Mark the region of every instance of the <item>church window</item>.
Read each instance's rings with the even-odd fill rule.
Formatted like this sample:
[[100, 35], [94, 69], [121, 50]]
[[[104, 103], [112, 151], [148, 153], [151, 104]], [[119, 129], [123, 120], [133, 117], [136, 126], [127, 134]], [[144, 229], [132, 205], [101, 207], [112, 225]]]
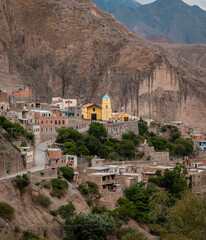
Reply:
[[108, 108], [107, 104], [106, 107], [107, 108]]
[[95, 108], [93, 108], [93, 111], [95, 111]]

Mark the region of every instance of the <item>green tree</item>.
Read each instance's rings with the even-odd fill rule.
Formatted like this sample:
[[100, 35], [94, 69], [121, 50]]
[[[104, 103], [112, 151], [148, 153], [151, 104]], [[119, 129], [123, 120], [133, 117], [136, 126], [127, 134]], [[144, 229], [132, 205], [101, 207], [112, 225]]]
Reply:
[[120, 142], [118, 150], [119, 154], [124, 156], [125, 158], [129, 157], [127, 158], [134, 158], [135, 154], [135, 146], [133, 142], [129, 140], [124, 140]]
[[[100, 215], [98, 214], [94, 214], [88, 213], [90, 214], [81, 214], [77, 215], [71, 225], [65, 225], [65, 230], [69, 238], [69, 235], [70, 237], [72, 232], [74, 237], [78, 240], [91, 240], [89, 239], [98, 240], [106, 240], [108, 235], [113, 234], [115, 230], [116, 226], [116, 222], [115, 222], [114, 218], [105, 213]], [[74, 238], [70, 238], [70, 239], [74, 239]]]
[[135, 232], [133, 233], [128, 233], [124, 236], [123, 236], [122, 240], [147, 240], [146, 236], [142, 233], [140, 232]]
[[169, 230], [169, 234], [166, 236], [164, 236], [164, 239], [173, 239], [173, 240], [177, 239], [194, 240], [204, 240], [206, 235], [206, 230], [205, 226], [206, 222], [205, 215], [206, 217], [206, 195], [200, 195], [194, 194], [190, 192], [187, 192], [183, 195], [182, 199], [178, 200], [174, 207], [170, 209], [169, 217], [169, 224], [170, 222]]
[[77, 154], [79, 155], [83, 154], [81, 155], [85, 155], [84, 156], [89, 154], [89, 151], [86, 146], [82, 145], [82, 146], [77, 147]]
[[162, 183], [163, 183], [162, 187], [164, 187], [171, 193], [176, 197], [181, 197], [181, 194], [185, 192], [184, 191], [188, 189], [187, 182], [186, 178], [187, 170], [184, 166], [180, 165], [181, 166], [176, 166], [173, 171], [166, 169], [164, 173], [164, 178]]
[[179, 138], [181, 139], [177, 139], [175, 142], [176, 145], [181, 145], [185, 148], [185, 152], [183, 154], [186, 156], [193, 152], [194, 148], [194, 144], [192, 140], [191, 139], [187, 139]]
[[87, 136], [85, 139], [85, 145], [89, 151], [91, 155], [99, 155], [100, 147], [101, 149], [101, 144], [97, 138], [93, 136]]
[[72, 179], [73, 179], [74, 175], [74, 169], [70, 167], [66, 166], [67, 167], [60, 167], [59, 171], [60, 170], [63, 174], [63, 177], [67, 179], [68, 181]]
[[14, 177], [14, 181], [19, 189], [21, 194], [23, 194], [25, 191], [26, 187], [30, 184], [30, 180], [27, 174], [23, 174], [22, 176], [18, 175], [17, 175], [15, 179]]
[[120, 207], [115, 209], [116, 210], [114, 210], [118, 218], [123, 219], [121, 220], [127, 221], [130, 219], [128, 218], [133, 218], [137, 215], [138, 211], [136, 207], [129, 201], [130, 200], [125, 197], [121, 197], [123, 198], [118, 199], [117, 203], [121, 206]]
[[149, 209], [148, 203], [149, 205], [149, 195], [146, 189], [141, 186], [140, 184], [136, 183], [131, 186], [125, 189], [125, 194], [128, 199], [133, 202], [138, 211], [138, 213], [135, 218], [138, 222], [143, 222], [147, 221]]
[[135, 146], [139, 145], [139, 144], [144, 142], [144, 138], [140, 135], [136, 135], [134, 132], [130, 131], [130, 132], [123, 134], [122, 137], [123, 140], [129, 140], [133, 142]]
[[146, 121], [142, 120], [142, 118], [140, 118], [139, 122], [138, 120], [138, 125], [139, 133], [142, 137], [143, 136], [148, 132], [148, 126]]
[[70, 127], [71, 128], [58, 128], [57, 131], [58, 134], [56, 142], [57, 141], [59, 143], [64, 143], [68, 141], [70, 139], [71, 139], [75, 142], [84, 138], [84, 135], [82, 134]]
[[107, 133], [106, 129], [103, 124], [102, 124], [98, 122], [93, 122], [95, 123], [91, 123], [89, 127], [89, 135], [91, 135], [97, 138], [98, 140], [103, 139], [107, 137]]
[[161, 137], [151, 137], [150, 141], [154, 147], [155, 149], [155, 151], [165, 151], [167, 149], [168, 145], [168, 140]]
[[172, 138], [172, 142], [174, 142], [181, 137], [181, 132], [179, 130], [172, 133], [172, 135], [171, 140]]
[[75, 145], [74, 144], [70, 142], [67, 142], [63, 144], [64, 150], [64, 154], [68, 154], [75, 155], [77, 153], [77, 149]]

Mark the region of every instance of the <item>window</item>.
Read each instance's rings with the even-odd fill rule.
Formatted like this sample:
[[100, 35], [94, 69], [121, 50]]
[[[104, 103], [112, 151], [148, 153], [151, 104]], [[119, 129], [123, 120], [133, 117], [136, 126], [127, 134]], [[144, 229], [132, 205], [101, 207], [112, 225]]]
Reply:
[[107, 104], [106, 107], [107, 108], [108, 108]]
[[77, 114], [77, 117], [79, 117], [79, 114]]
[[65, 124], [64, 120], [63, 119], [62, 124]]
[[43, 124], [43, 121], [41, 121], [41, 124]]
[[95, 108], [93, 108], [93, 111], [95, 111]]
[[103, 178], [103, 181], [107, 180], [106, 179], [105, 175]]
[[55, 125], [57, 125], [57, 120], [55, 120]]
[[50, 123], [52, 124], [53, 122], [51, 119]]
[[59, 119], [59, 124], [60, 126], [61, 122]]

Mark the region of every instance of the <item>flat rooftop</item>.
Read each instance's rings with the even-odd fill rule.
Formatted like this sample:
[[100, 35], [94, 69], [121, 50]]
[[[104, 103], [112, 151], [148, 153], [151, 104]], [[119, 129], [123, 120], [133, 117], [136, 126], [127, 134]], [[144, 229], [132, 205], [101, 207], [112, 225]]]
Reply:
[[92, 174], [88, 174], [88, 176], [106, 176], [117, 175], [114, 173], [90, 173]]
[[109, 170], [110, 168], [111, 167], [97, 166], [95, 167], [90, 167], [86, 169], [98, 170], [97, 171], [105, 170]]

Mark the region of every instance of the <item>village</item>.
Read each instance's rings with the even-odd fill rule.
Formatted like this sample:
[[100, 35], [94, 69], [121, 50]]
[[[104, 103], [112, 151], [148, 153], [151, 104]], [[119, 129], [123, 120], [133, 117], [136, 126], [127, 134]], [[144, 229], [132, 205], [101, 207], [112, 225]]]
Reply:
[[[203, 129], [197, 126], [186, 126], [182, 121], [172, 121], [169, 123], [156, 123], [148, 119], [148, 131], [167, 138], [168, 130], [165, 126], [176, 129], [181, 133], [182, 138], [191, 139], [194, 145], [194, 154], [189, 156], [182, 156], [171, 158], [170, 153], [167, 149], [163, 151], [155, 151], [155, 147], [150, 145], [146, 140], [138, 144], [137, 151], [139, 152], [133, 157], [129, 157], [121, 159], [105, 159], [95, 155], [88, 161], [85, 156], [74, 154], [68, 154], [63, 151], [62, 146], [56, 140], [58, 133], [58, 129], [72, 128], [82, 134], [87, 135], [91, 123], [98, 122], [103, 124], [107, 132], [107, 139], [114, 139], [121, 140], [123, 134], [127, 134], [133, 132], [136, 136], [139, 135], [138, 123], [139, 117], [125, 111], [117, 112], [112, 109], [110, 97], [106, 94], [102, 96], [102, 104], [92, 103], [79, 104], [77, 99], [64, 99], [60, 97], [53, 97], [50, 103], [42, 101], [33, 101], [32, 96], [32, 92], [29, 86], [12, 93], [8, 93], [6, 89], [0, 89], [0, 116], [5, 118], [12, 123], [18, 123], [29, 133], [33, 134], [34, 138], [34, 142], [31, 141], [25, 144], [25, 137], [12, 138], [11, 142], [20, 152], [21, 157], [15, 157], [15, 154], [8, 158], [5, 157], [8, 151], [16, 151], [13, 149], [7, 150], [3, 143], [0, 149], [1, 158], [0, 161], [0, 178], [4, 179], [12, 177], [24, 172], [32, 171], [31, 172], [48, 170], [53, 174], [59, 174], [59, 167], [69, 166], [74, 169], [74, 176], [72, 182], [72, 187], [76, 188], [81, 184], [85, 184], [87, 181], [94, 182], [98, 185], [101, 196], [98, 204], [105, 207], [110, 210], [115, 209], [116, 201], [123, 196], [123, 192], [126, 187], [130, 187], [133, 183], [142, 182], [147, 183], [149, 178], [156, 178], [159, 171], [163, 176], [166, 170], [173, 170], [177, 164], [181, 164], [185, 166], [187, 170], [187, 178], [192, 180], [192, 192], [201, 194], [206, 192], [206, 135]], [[5, 130], [0, 128], [3, 141], [6, 134]], [[12, 137], [12, 127], [10, 130]]]

